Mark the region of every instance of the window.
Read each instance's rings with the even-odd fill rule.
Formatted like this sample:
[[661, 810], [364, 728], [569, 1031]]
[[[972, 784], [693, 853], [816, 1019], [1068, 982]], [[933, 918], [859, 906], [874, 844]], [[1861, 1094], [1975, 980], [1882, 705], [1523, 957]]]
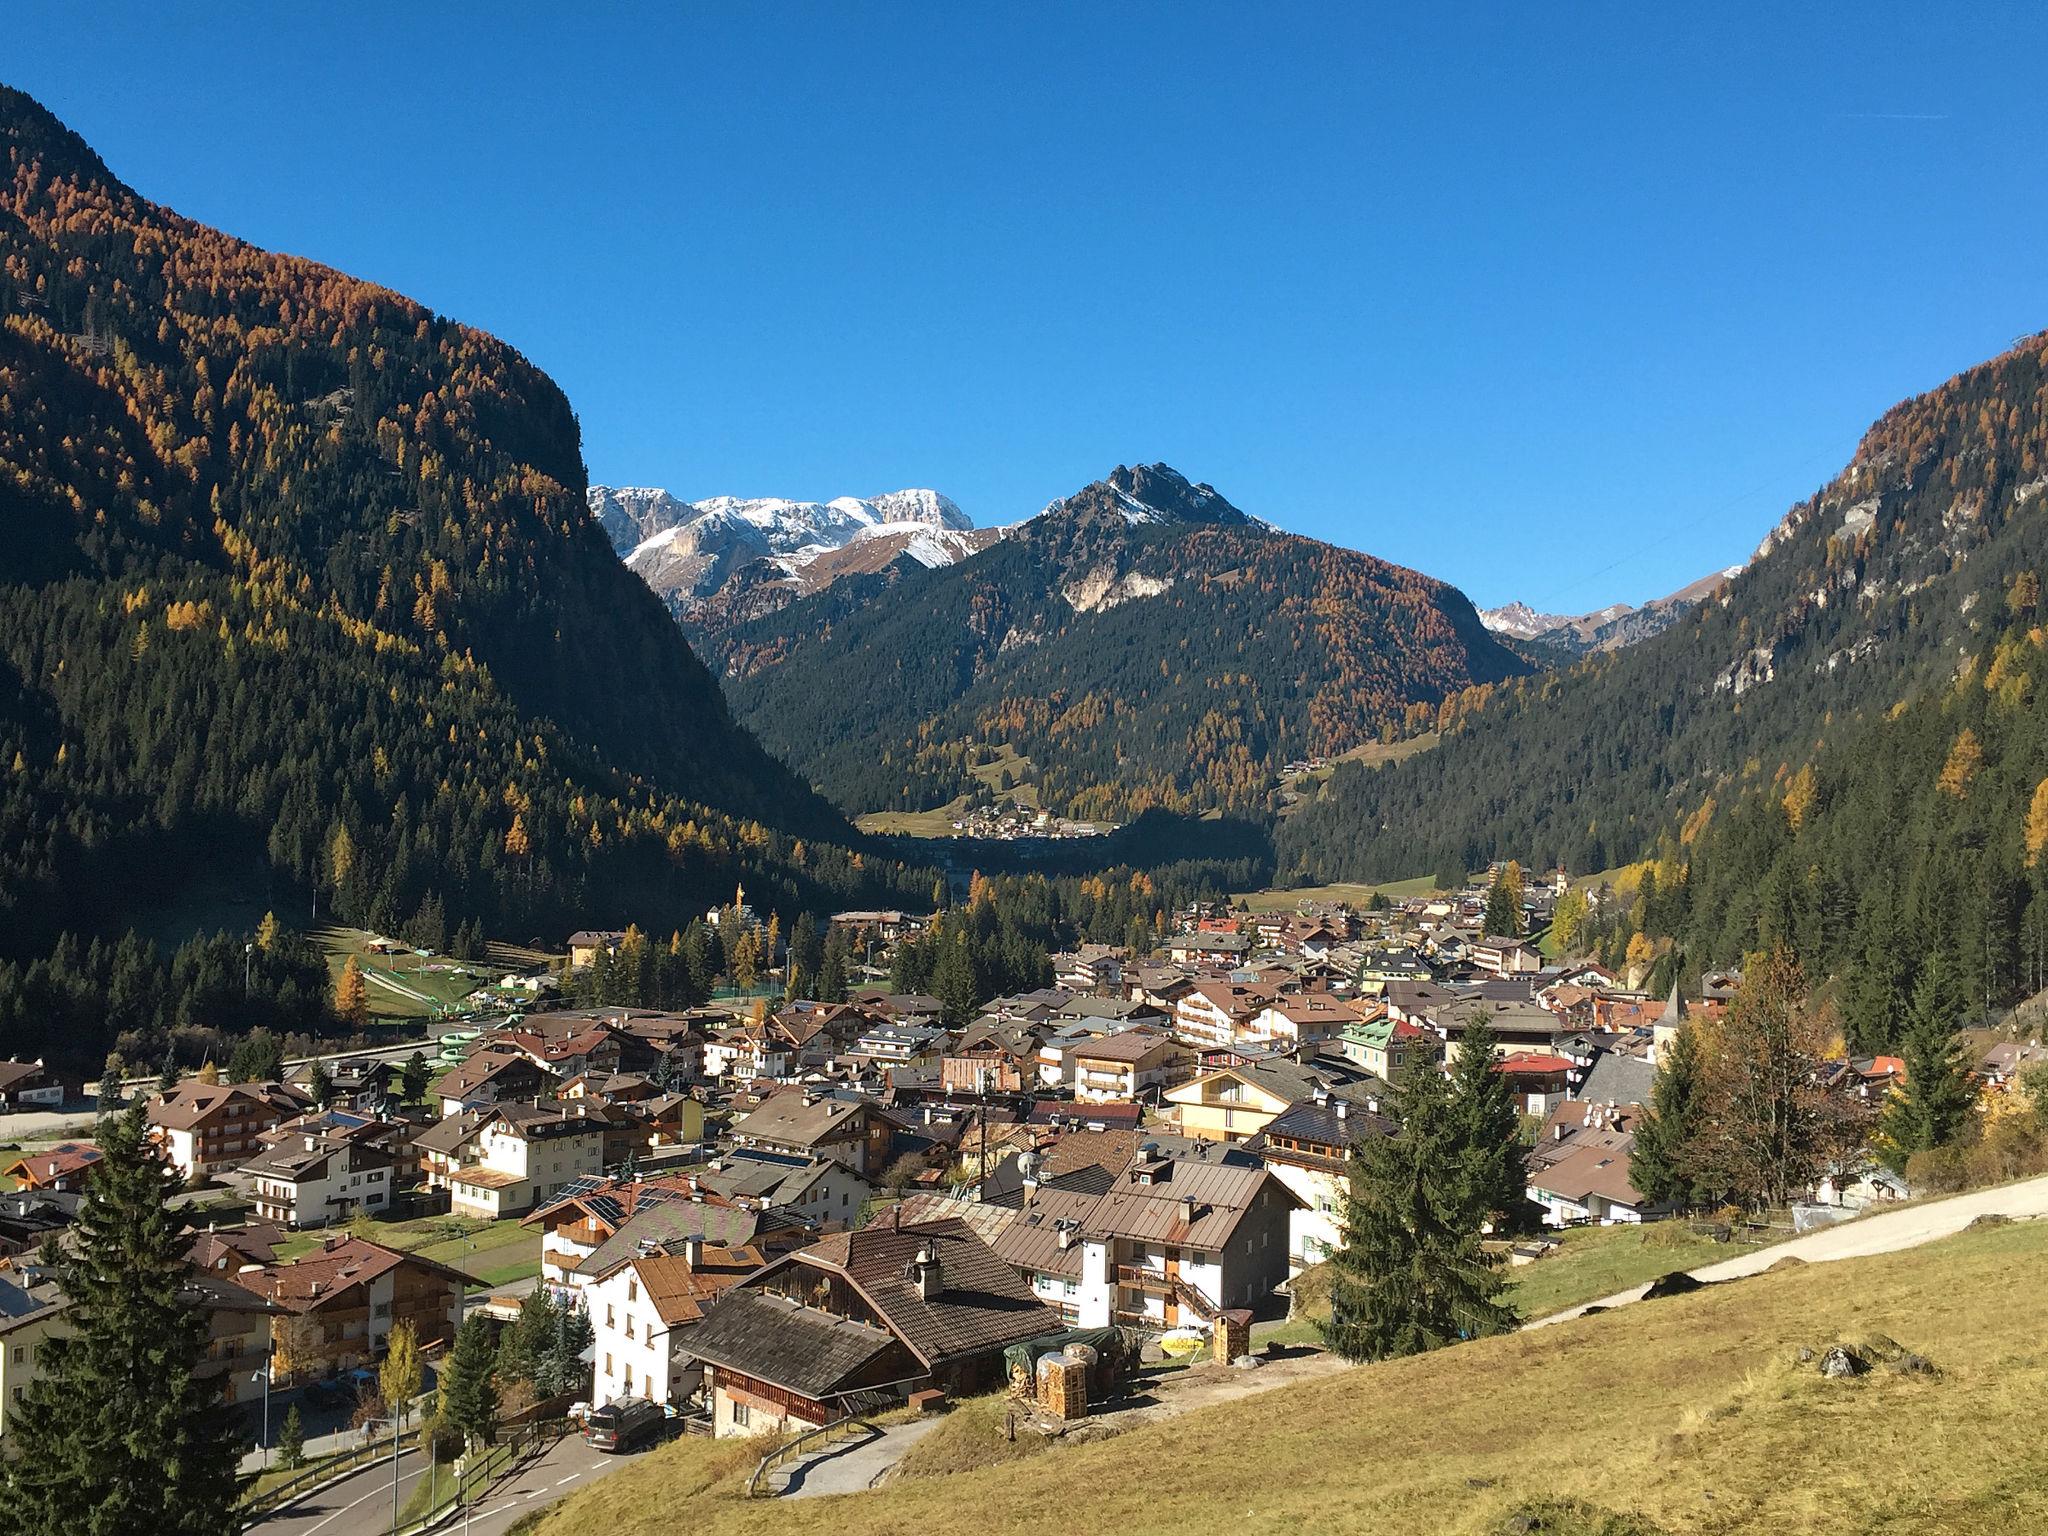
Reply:
[[380, 1302], [373, 1305], [372, 1315], [379, 1318], [388, 1317], [390, 1313], [390, 1304], [386, 1302]]
[[[638, 1300], [637, 1278], [629, 1278], [627, 1290], [627, 1299], [629, 1303]], [[630, 1319], [628, 1325], [630, 1329]]]
[[732, 1403], [732, 1422], [737, 1426], [745, 1426], [749, 1424], [749, 1408], [747, 1404], [735, 1399]]
[[608, 1378], [613, 1374], [613, 1362], [611, 1353], [607, 1352], [604, 1357], [604, 1374]]
[[610, 1303], [607, 1303], [606, 1312], [606, 1328], [616, 1327], [614, 1306]]
[[636, 1338], [634, 1318], [629, 1314], [626, 1319], [624, 1332], [627, 1340], [631, 1341]]

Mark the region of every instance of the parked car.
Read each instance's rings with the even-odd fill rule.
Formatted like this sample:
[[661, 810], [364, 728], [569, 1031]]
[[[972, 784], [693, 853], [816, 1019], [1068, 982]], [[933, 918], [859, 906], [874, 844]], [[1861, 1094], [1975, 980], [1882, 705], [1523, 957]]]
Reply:
[[668, 1419], [661, 1406], [645, 1399], [628, 1399], [614, 1402], [591, 1410], [585, 1421], [584, 1439], [594, 1450], [621, 1453], [655, 1442], [663, 1433]]

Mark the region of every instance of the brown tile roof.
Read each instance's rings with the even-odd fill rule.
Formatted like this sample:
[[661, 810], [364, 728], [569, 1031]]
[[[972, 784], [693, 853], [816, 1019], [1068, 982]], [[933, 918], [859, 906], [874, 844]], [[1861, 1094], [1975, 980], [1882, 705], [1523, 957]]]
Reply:
[[47, 1184], [80, 1171], [101, 1160], [102, 1154], [95, 1144], [88, 1142], [64, 1142], [45, 1150], [22, 1156], [4, 1170], [5, 1176], [27, 1185]]
[[236, 1101], [260, 1111], [251, 1119], [261, 1119], [264, 1112], [280, 1118], [299, 1114], [312, 1103], [309, 1097], [274, 1082], [231, 1084], [207, 1084], [188, 1081], [167, 1093], [155, 1096], [149, 1103], [148, 1118], [152, 1125], [169, 1130], [189, 1130]]
[[671, 1328], [699, 1322], [715, 1298], [763, 1265], [765, 1256], [751, 1245], [734, 1248], [712, 1247], [703, 1248], [695, 1265], [682, 1255], [659, 1254], [626, 1260], [663, 1322]]
[[350, 1291], [400, 1267], [414, 1267], [430, 1271], [466, 1286], [469, 1281], [457, 1271], [416, 1255], [404, 1253], [358, 1238], [346, 1238], [291, 1262], [238, 1275], [236, 1283], [296, 1313], [315, 1311]]

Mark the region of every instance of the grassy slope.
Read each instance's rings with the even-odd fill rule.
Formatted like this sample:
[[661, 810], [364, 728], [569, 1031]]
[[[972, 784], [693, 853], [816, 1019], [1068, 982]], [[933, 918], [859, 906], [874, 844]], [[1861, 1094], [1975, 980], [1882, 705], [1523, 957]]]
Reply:
[[1431, 877], [1425, 876], [1381, 885], [1357, 884], [1339, 884], [1293, 888], [1275, 888], [1254, 892], [1240, 893], [1239, 897], [1252, 911], [1293, 910], [1300, 901], [1347, 902], [1355, 908], [1363, 908], [1376, 891], [1396, 902], [1435, 892], [1437, 882]]
[[[540, 1235], [537, 1229], [521, 1227], [517, 1216], [487, 1223], [442, 1214], [398, 1222], [378, 1222], [371, 1238], [384, 1246], [420, 1255], [464, 1272], [483, 1284], [503, 1284], [540, 1273]], [[279, 1258], [292, 1259], [319, 1247], [324, 1235], [318, 1232], [305, 1232], [290, 1236], [278, 1249]]]
[[[536, 1524], [537, 1536], [651, 1536], [686, 1526], [704, 1536], [742, 1532], [1007, 1536], [1254, 1529], [1267, 1533], [1345, 1531], [1489, 1533], [1534, 1501], [1577, 1498], [1674, 1533], [1906, 1533], [2028, 1529], [2048, 1521], [2048, 1446], [2035, 1431], [2048, 1383], [2048, 1293], [2037, 1283], [2048, 1262], [2048, 1223], [1973, 1232], [1902, 1254], [1783, 1271], [1590, 1319], [1373, 1367], [1205, 1411], [1089, 1446], [1057, 1449], [1058, 1468], [1031, 1462], [897, 1485], [859, 1498], [748, 1505], [731, 1496], [733, 1452], [697, 1441], [671, 1446], [572, 1499]], [[1883, 1332], [1930, 1356], [1945, 1372], [1936, 1380], [1879, 1373], [1849, 1384], [1787, 1366], [1796, 1346]], [[1591, 1531], [1595, 1526], [1548, 1523], [1543, 1529]]]
[[353, 955], [366, 978], [369, 1011], [375, 1019], [409, 1019], [433, 1016], [436, 1002], [449, 1010], [480, 985], [502, 973], [486, 965], [464, 967], [443, 954], [427, 960], [406, 949], [394, 954], [371, 954], [366, 946], [370, 936], [359, 930], [325, 926], [313, 935], [327, 955], [330, 974], [338, 979], [347, 958]]

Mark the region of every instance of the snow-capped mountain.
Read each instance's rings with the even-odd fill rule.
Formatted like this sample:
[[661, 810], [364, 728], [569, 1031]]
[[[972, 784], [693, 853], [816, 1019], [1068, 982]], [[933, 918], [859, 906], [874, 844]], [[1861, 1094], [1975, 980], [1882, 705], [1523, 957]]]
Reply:
[[957, 504], [934, 490], [912, 488], [868, 498], [842, 497], [823, 503], [774, 498], [717, 497], [687, 503], [658, 488], [592, 486], [587, 493], [590, 510], [626, 563], [683, 616], [734, 620], [767, 612], [843, 576], [879, 572], [901, 558], [928, 567], [950, 565], [987, 546], [1000, 531], [977, 529]]
[[1744, 569], [1740, 564], [1715, 572], [1671, 594], [1636, 607], [1622, 602], [1577, 616], [1542, 613], [1519, 601], [1479, 611], [1480, 620], [1490, 631], [1515, 639], [1539, 643], [1575, 654], [1613, 650], [1645, 640], [1667, 628], [1690, 609]]

